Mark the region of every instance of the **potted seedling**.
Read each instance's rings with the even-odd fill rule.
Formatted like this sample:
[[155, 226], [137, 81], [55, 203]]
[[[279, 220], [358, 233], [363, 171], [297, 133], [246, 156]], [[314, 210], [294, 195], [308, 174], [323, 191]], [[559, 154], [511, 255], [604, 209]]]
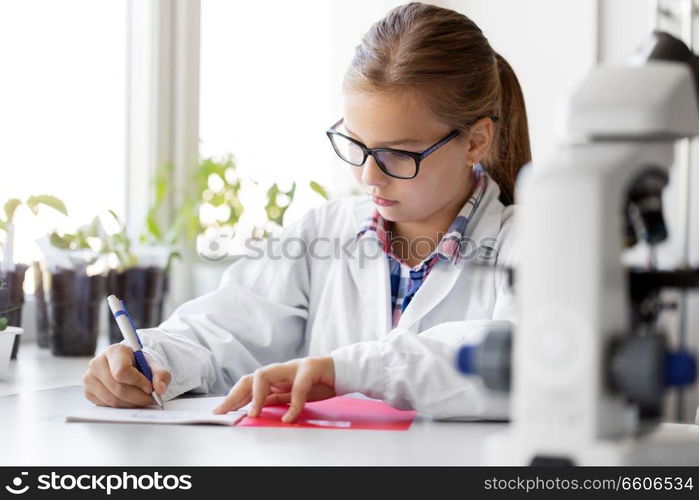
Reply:
[[[0, 218], [0, 233], [5, 234], [2, 243], [2, 261], [0, 261], [0, 283], [3, 283], [3, 288], [0, 292], [0, 318], [6, 318], [8, 324], [17, 327], [21, 327], [21, 315], [24, 299], [23, 282], [28, 265], [14, 262], [15, 224], [15, 217], [18, 209], [23, 206], [29, 208], [33, 214], [38, 215], [42, 206], [49, 207], [67, 216], [67, 211], [63, 202], [54, 196], [46, 195], [29, 196], [24, 202], [16, 198], [9, 199], [3, 206], [4, 217]], [[19, 346], [19, 336], [15, 335], [11, 355], [12, 360], [17, 357]]]
[[[281, 190], [277, 183], [272, 184], [265, 192], [257, 181], [250, 179], [242, 179], [237, 173], [237, 167], [233, 154], [228, 154], [221, 157], [202, 157], [194, 176], [194, 197], [182, 207], [185, 234], [192, 239], [203, 262], [195, 262], [195, 293], [199, 295], [214, 289], [220, 281], [221, 275], [228, 266], [245, 252], [245, 239], [262, 240], [267, 237], [272, 228], [282, 226], [285, 213], [293, 200], [296, 189], [295, 182], [288, 191]], [[257, 205], [260, 210], [246, 211], [243, 205], [243, 198], [253, 206]]]
[[[267, 220], [264, 226], [256, 226], [253, 230], [252, 238], [257, 239], [262, 239], [269, 236], [272, 231], [281, 229], [284, 225], [284, 216], [294, 200], [296, 189], [296, 183], [294, 182], [288, 191], [281, 190], [277, 183], [272, 184], [266, 193], [266, 204], [264, 208]], [[309, 185], [310, 189], [326, 200], [330, 198], [325, 187], [314, 181], [310, 181]]]
[[[193, 241], [198, 248], [204, 237], [212, 239], [224, 233], [230, 238], [235, 234], [235, 228], [244, 212], [244, 208], [240, 196], [243, 183], [237, 173], [237, 167], [235, 159], [231, 153], [220, 157], [202, 157], [194, 173], [193, 180], [194, 185], [193, 196], [186, 201], [177, 217], [183, 221], [183, 228], [188, 239]], [[218, 261], [219, 252], [214, 252], [217, 256], [210, 260], [214, 262]], [[222, 261], [228, 256], [221, 252], [220, 256]]]
[[245, 210], [241, 198], [241, 193], [244, 189], [242, 180], [238, 174], [236, 161], [232, 153], [218, 157], [201, 157], [192, 177], [192, 189], [176, 215], [187, 243], [192, 245], [202, 260], [191, 263], [194, 267], [194, 279], [192, 291], [194, 295], [201, 295], [213, 289], [219, 282], [221, 273], [232, 261], [230, 245], [236, 235], [238, 224]]
[[[194, 293], [198, 295], [211, 291], [219, 284], [221, 275], [231, 262], [245, 253], [247, 246], [246, 238], [250, 238], [252, 244], [260, 243], [274, 231], [283, 226], [285, 213], [293, 201], [297, 186], [294, 182], [288, 190], [283, 190], [276, 182], [264, 191], [260, 183], [252, 179], [241, 179], [237, 173], [237, 168], [233, 155], [229, 154], [220, 158], [210, 157], [201, 158], [194, 178], [194, 196], [181, 209], [185, 223], [186, 235], [194, 239], [201, 262], [194, 262], [195, 272]], [[324, 198], [328, 198], [326, 190], [316, 182], [310, 182], [310, 188]]]

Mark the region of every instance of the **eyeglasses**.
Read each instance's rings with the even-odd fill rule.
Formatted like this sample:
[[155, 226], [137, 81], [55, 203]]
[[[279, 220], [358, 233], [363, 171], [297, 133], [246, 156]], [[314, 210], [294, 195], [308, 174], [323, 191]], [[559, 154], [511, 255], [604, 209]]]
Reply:
[[369, 155], [373, 156], [381, 171], [392, 177], [402, 179], [411, 179], [417, 176], [421, 161], [460, 134], [459, 130], [454, 130], [450, 134], [420, 153], [390, 148], [368, 148], [360, 142], [335, 130], [345, 118], [341, 119], [328, 129], [326, 133], [337, 155], [346, 162], [354, 166], [362, 166]]

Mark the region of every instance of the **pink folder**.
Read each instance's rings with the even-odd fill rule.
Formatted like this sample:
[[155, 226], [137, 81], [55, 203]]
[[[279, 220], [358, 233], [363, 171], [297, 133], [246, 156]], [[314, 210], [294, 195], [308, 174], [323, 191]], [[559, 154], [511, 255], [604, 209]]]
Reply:
[[398, 410], [385, 403], [378, 401], [341, 396], [319, 401], [311, 402], [306, 404], [300, 415], [294, 423], [283, 423], [281, 418], [288, 409], [287, 405], [277, 405], [264, 407], [259, 417], [253, 418], [245, 416], [237, 425], [252, 427], [283, 427], [306, 428], [343, 429], [398, 430], [407, 430], [416, 416], [417, 412]]

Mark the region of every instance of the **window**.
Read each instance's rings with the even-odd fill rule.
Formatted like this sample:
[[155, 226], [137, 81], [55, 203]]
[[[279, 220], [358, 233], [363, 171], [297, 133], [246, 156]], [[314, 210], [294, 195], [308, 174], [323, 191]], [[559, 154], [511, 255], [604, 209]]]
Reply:
[[97, 2], [89, 0], [23, 0], [0, 3], [0, 59], [4, 71], [0, 83], [0, 202], [14, 196], [23, 199], [32, 194], [54, 194], [65, 202], [70, 213], [69, 221], [47, 210], [42, 224], [27, 213], [18, 213], [15, 252], [16, 261], [28, 261], [38, 256], [34, 240], [53, 227], [71, 229], [77, 224], [86, 223], [101, 210], [112, 209], [123, 214], [125, 202], [125, 150], [127, 1]]
[[340, 90], [335, 88], [333, 58], [333, 2], [233, 2], [222, 0], [203, 0], [201, 9], [200, 152], [202, 156], [214, 156], [232, 153], [236, 156], [239, 176], [260, 182], [257, 190], [248, 184], [247, 195], [241, 191], [247, 224], [241, 219], [240, 232], [244, 234], [250, 224], [264, 223], [264, 191], [276, 181], [282, 190], [287, 190], [295, 180], [297, 185], [296, 196], [285, 217], [285, 224], [324, 200], [308, 188], [309, 181], [314, 180], [326, 185], [333, 182], [333, 169], [337, 164], [324, 131], [336, 118], [335, 95]]

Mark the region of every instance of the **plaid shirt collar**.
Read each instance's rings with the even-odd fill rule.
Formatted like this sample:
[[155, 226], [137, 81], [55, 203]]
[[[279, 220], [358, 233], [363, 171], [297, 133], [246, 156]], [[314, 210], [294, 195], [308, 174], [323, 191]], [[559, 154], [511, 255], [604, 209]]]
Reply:
[[[430, 261], [435, 254], [439, 254], [440, 258], [451, 262], [456, 265], [461, 261], [461, 244], [468, 223], [478, 207], [485, 191], [487, 179], [483, 168], [479, 162], [474, 169], [475, 188], [472, 194], [457, 215], [440, 241], [433, 253], [423, 260], [423, 264]], [[363, 221], [355, 238], [357, 240], [366, 235], [372, 235], [376, 237], [384, 252], [397, 261], [402, 262], [390, 249], [390, 230], [387, 231], [388, 222], [380, 214], [378, 209], [374, 208], [371, 214]]]

